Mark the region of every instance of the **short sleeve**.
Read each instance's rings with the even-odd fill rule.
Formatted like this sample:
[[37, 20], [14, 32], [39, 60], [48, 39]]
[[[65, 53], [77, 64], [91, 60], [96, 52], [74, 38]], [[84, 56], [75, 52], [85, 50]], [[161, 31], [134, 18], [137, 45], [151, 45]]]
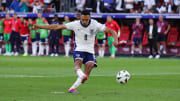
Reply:
[[72, 22], [70, 22], [66, 24], [65, 23], [66, 29], [71, 30], [73, 30], [76, 25], [76, 22], [74, 21]]
[[100, 32], [104, 32], [106, 28], [105, 24], [102, 24], [98, 22], [96, 22], [96, 26], [98, 31]]

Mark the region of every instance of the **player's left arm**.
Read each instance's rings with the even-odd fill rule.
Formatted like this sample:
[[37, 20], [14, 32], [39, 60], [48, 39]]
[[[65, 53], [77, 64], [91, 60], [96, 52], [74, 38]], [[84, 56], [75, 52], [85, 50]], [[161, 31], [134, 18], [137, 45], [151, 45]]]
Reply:
[[118, 46], [118, 38], [117, 33], [113, 30], [107, 27], [106, 27], [104, 32], [107, 33], [113, 34], [112, 35], [114, 38], [114, 40], [112, 44], [115, 46]]
[[164, 33], [167, 35], [171, 27], [169, 23], [167, 29]]
[[116, 22], [115, 24], [118, 31], [117, 35], [118, 33], [118, 39], [120, 36], [121, 32], [120, 31], [120, 27], [118, 23]]

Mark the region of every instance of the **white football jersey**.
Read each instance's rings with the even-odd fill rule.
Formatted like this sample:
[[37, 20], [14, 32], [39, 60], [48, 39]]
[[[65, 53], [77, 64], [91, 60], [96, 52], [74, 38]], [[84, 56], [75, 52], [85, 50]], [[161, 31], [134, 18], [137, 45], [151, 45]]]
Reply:
[[66, 29], [73, 30], [75, 34], [75, 40], [74, 40], [75, 42], [74, 45], [75, 43], [74, 47], [74, 51], [81, 51], [90, 53], [94, 54], [94, 45], [95, 39], [97, 32], [104, 32], [106, 27], [106, 26], [97, 22], [96, 20], [92, 19], [91, 18], [89, 25], [86, 27], [85, 27], [82, 25], [80, 20], [78, 20], [65, 24], [66, 28]]

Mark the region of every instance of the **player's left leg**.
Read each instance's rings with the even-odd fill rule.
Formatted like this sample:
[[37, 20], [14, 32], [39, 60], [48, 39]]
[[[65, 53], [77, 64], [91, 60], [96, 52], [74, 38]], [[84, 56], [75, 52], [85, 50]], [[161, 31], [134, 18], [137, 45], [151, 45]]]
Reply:
[[47, 57], [49, 54], [49, 49], [48, 38], [46, 38], [45, 40], [45, 44], [46, 54]]
[[93, 62], [89, 62], [85, 64], [85, 68], [84, 73], [85, 73], [87, 77], [84, 77], [82, 81], [82, 83], [86, 83], [85, 82], [88, 78], [90, 74], [90, 73], [94, 67], [94, 63]]
[[0, 56], [2, 53], [2, 46], [3, 34], [0, 33]]
[[29, 39], [28, 35], [26, 36], [22, 36], [21, 35], [23, 44], [24, 52], [23, 56], [28, 56], [28, 37]]

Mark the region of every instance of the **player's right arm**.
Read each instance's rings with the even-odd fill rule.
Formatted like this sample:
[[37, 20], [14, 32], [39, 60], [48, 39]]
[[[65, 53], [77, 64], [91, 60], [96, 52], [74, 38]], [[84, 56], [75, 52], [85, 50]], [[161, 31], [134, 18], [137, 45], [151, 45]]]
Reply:
[[53, 24], [51, 25], [39, 25], [35, 24], [34, 27], [34, 29], [42, 29], [53, 30], [66, 29], [66, 26], [64, 25]]

